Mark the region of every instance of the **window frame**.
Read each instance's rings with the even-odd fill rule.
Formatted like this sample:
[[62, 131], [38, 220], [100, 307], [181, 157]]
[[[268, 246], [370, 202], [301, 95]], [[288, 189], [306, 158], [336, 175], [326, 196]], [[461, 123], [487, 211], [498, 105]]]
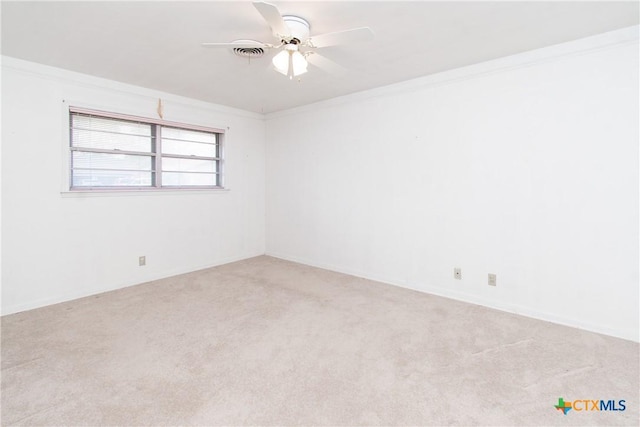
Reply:
[[[67, 131], [67, 162], [66, 169], [68, 176], [66, 192], [106, 192], [123, 191], [127, 192], [152, 191], [217, 190], [225, 190], [225, 133], [224, 129], [132, 115], [110, 112], [96, 109], [68, 106]], [[151, 126], [151, 148], [149, 153], [143, 152], [133, 152], [117, 150], [117, 154], [128, 154], [142, 156], [148, 156], [152, 162], [152, 184], [143, 186], [124, 185], [120, 186], [73, 186], [74, 175], [73, 158], [73, 152], [89, 152], [113, 154], [116, 150], [73, 147], [73, 129], [72, 122], [74, 114], [96, 116], [94, 117], [140, 123]], [[162, 169], [162, 158], [171, 158], [213, 161], [216, 167], [216, 185], [162, 185], [162, 172], [169, 172]], [[166, 154], [162, 152], [162, 128], [171, 128], [215, 134], [216, 144], [216, 157], [190, 155]]]

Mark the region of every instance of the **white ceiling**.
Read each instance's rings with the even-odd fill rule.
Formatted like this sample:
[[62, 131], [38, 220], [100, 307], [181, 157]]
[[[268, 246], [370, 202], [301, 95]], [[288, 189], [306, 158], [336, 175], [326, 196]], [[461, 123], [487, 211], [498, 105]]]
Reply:
[[311, 22], [311, 35], [369, 25], [376, 35], [373, 42], [324, 48], [319, 53], [345, 67], [345, 73], [332, 74], [311, 66], [301, 81], [291, 80], [269, 68], [271, 55], [252, 61], [235, 56], [229, 49], [202, 48], [200, 42], [228, 42], [238, 39], [252, 39], [274, 43], [270, 29], [250, 2], [189, 2], [149, 1], [99, 2], [91, 1], [55, 2], [2, 1], [2, 54], [101, 77], [251, 111], [268, 113], [521, 52], [638, 24], [639, 5], [638, 1], [616, 2], [541, 2], [375, 1], [273, 2], [282, 13], [301, 16]]

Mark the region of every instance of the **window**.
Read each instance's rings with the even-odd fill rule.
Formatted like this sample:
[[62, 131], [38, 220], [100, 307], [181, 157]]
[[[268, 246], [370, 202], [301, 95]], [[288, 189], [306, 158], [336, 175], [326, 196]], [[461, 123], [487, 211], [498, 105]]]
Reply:
[[222, 130], [166, 122], [89, 110], [70, 108], [70, 190], [194, 188], [223, 188]]

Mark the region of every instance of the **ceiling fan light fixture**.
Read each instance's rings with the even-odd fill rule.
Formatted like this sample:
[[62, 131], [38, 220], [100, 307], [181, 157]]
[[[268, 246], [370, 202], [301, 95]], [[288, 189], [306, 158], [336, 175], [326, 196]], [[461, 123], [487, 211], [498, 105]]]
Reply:
[[300, 53], [296, 44], [287, 44], [282, 51], [272, 58], [272, 62], [276, 70], [282, 74], [287, 76], [291, 79], [307, 72], [307, 68], [308, 64], [306, 59], [303, 54]]
[[276, 70], [277, 71], [285, 75], [287, 75], [289, 68], [290, 53], [286, 50], [284, 50], [279, 53], [273, 57], [272, 62]]
[[307, 66], [308, 64], [306, 58], [298, 51], [294, 51], [291, 55], [292, 68], [293, 76], [297, 76], [303, 74], [307, 72]]

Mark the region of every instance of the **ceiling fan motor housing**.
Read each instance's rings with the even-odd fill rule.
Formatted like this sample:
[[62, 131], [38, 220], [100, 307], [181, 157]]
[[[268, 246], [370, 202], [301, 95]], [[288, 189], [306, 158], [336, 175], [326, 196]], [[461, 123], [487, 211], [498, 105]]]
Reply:
[[302, 18], [295, 16], [286, 15], [282, 17], [282, 18], [290, 30], [291, 40], [282, 40], [286, 43], [292, 43], [296, 44], [303, 43], [309, 38], [310, 26], [308, 22]]

